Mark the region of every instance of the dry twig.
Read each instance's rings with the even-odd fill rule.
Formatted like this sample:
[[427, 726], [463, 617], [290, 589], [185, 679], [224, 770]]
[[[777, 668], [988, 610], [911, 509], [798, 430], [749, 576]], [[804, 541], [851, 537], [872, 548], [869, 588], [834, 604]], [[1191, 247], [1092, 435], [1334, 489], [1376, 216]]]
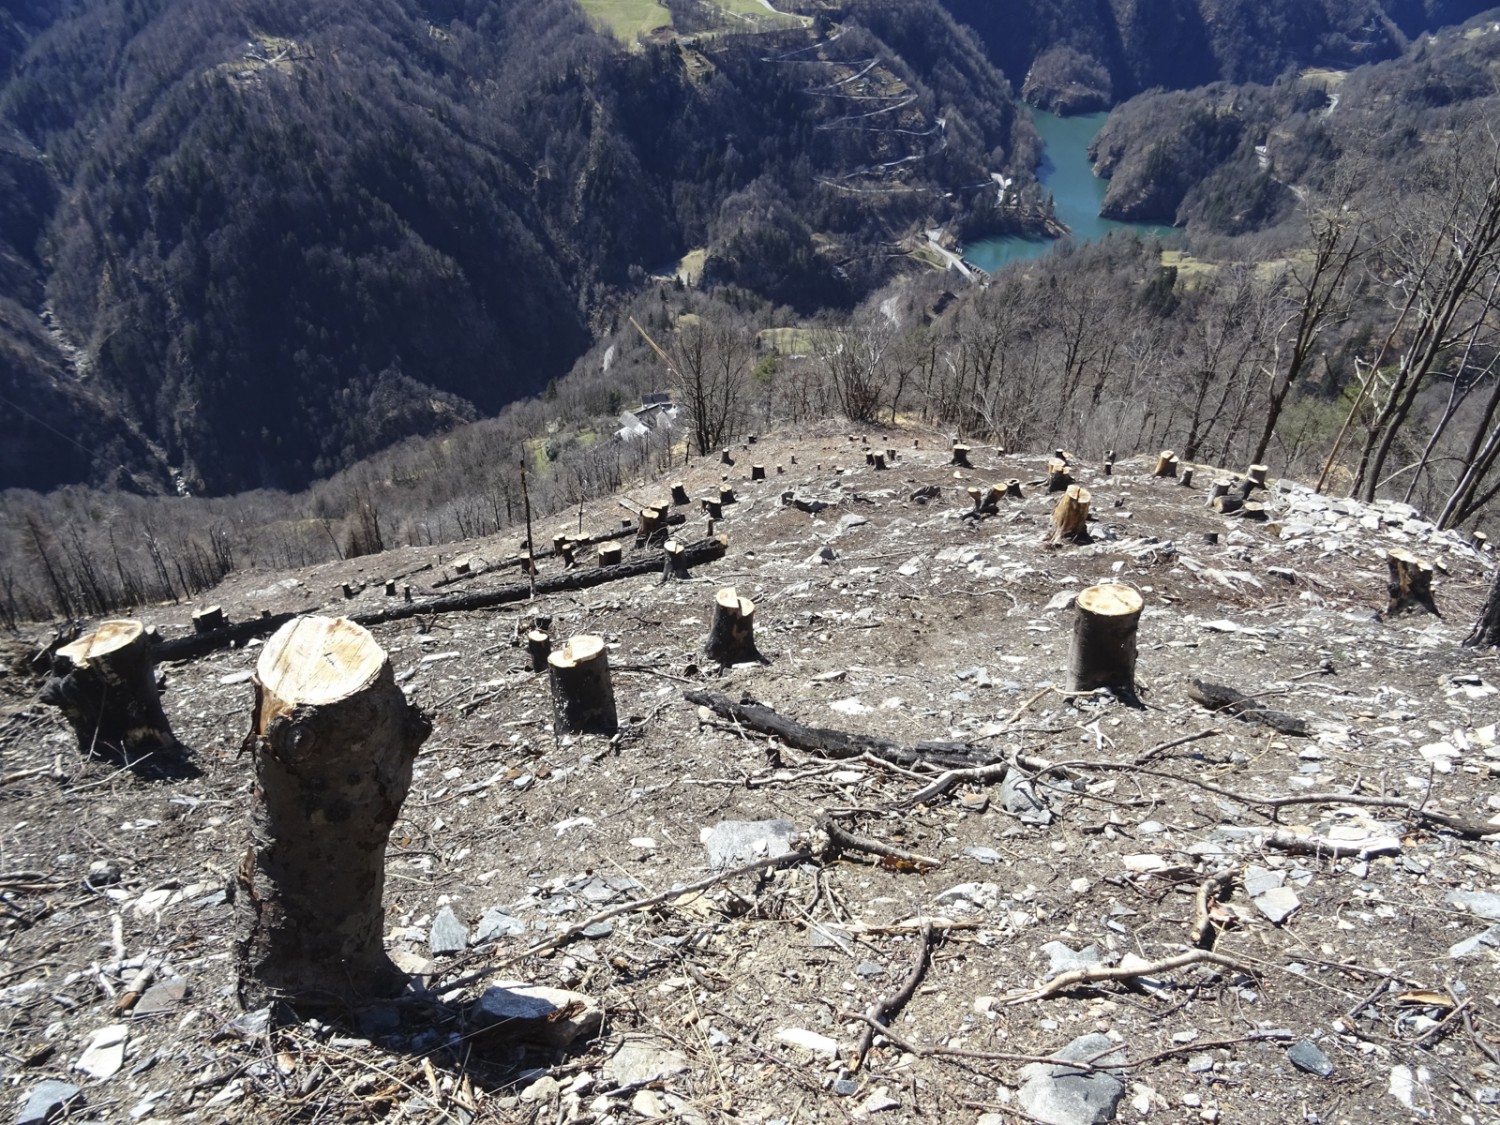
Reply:
[[1253, 970], [1231, 957], [1204, 949], [1194, 949], [1177, 955], [1146, 964], [1123, 966], [1091, 966], [1062, 973], [1039, 988], [1006, 999], [1007, 1006], [1046, 998], [1079, 985], [1114, 980], [1126, 980], [1163, 973], [1197, 963], [1212, 963], [1254, 976]]
[[860, 1069], [872, 1045], [877, 1029], [884, 1029], [889, 1018], [897, 1012], [910, 1000], [926, 970], [933, 930], [931, 923], [927, 922], [923, 925], [920, 935], [916, 961], [900, 987], [893, 993], [879, 998], [872, 1003], [865, 1013], [866, 1027], [857, 1045], [850, 1069], [855, 1072]]

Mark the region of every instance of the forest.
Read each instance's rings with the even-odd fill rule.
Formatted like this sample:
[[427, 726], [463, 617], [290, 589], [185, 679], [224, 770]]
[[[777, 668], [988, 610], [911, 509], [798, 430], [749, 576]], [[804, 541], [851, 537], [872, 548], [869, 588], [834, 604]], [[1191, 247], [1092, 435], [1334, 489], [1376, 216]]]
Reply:
[[[914, 426], [1013, 450], [1066, 447], [1085, 457], [1174, 449], [1183, 460], [1221, 466], [1263, 461], [1330, 491], [1413, 502], [1439, 525], [1481, 527], [1500, 487], [1500, 142], [1495, 133], [1500, 40], [1493, 17], [1419, 39], [1387, 61], [1141, 95], [1118, 105], [1096, 143], [1095, 160], [1112, 178], [1107, 208], [1176, 221], [1186, 231], [1169, 246], [1123, 234], [974, 279], [898, 254], [895, 236], [939, 221], [983, 233], [1000, 222], [979, 200], [933, 202], [932, 193], [824, 191], [817, 177], [870, 187], [872, 167], [823, 110], [804, 119], [804, 137], [753, 140], [746, 90], [769, 131], [779, 90], [795, 106], [806, 99], [759, 63], [771, 48], [820, 56], [801, 84], [879, 72], [959, 146], [909, 174], [962, 180], [1001, 152], [1034, 168], [1036, 135], [975, 39], [949, 22], [922, 29], [900, 4], [861, 7], [862, 23], [714, 38], [714, 103], [676, 44], [620, 53], [583, 25], [555, 51], [656, 78], [629, 88], [658, 102], [594, 104], [636, 130], [631, 146], [543, 147], [558, 185], [513, 195], [517, 214], [551, 236], [547, 268], [492, 259], [507, 228], [479, 195], [526, 179], [506, 159], [525, 148], [527, 120], [483, 124], [522, 137], [509, 149], [456, 115], [443, 158], [475, 160], [497, 178], [477, 184], [430, 161], [432, 138], [392, 166], [404, 130], [458, 111], [437, 100], [382, 138], [379, 159], [354, 145], [391, 74], [347, 91], [341, 136], [299, 134], [318, 160], [287, 140], [296, 116], [244, 117], [231, 153], [245, 170], [265, 160], [299, 188], [228, 193], [230, 177], [184, 142], [172, 147], [150, 189], [184, 209], [170, 221], [193, 238], [163, 241], [167, 213], [131, 194], [39, 89], [7, 95], [48, 150], [87, 169], [98, 194], [51, 197], [46, 176], [35, 189], [56, 213], [5, 211], [5, 232], [42, 230], [39, 246], [4, 258], [23, 288], [5, 302], [7, 402], [40, 355], [66, 409], [38, 428], [3, 456], [24, 468], [69, 439], [126, 467], [101, 477], [80, 449], [77, 484], [0, 493], [0, 621], [95, 614], [143, 602], [191, 598], [237, 567], [273, 568], [491, 534], [521, 519], [523, 464], [535, 510], [551, 513], [777, 425]], [[564, 255], [560, 231], [622, 205], [609, 188], [587, 206], [570, 190], [611, 168], [631, 182], [633, 220]], [[535, 395], [518, 398], [460, 362], [471, 348], [498, 371], [511, 331], [558, 356], [521, 365]], [[680, 425], [628, 443], [612, 439], [619, 414], [659, 390], [674, 392]], [[482, 274], [549, 308], [511, 322], [474, 286]], [[576, 83], [555, 85], [533, 114], [575, 112], [597, 73], [580, 61]], [[705, 246], [696, 285], [641, 267]], [[363, 201], [331, 246], [323, 237], [333, 187]], [[113, 367], [151, 347], [171, 353], [137, 386]], [[166, 96], [150, 108], [164, 138], [198, 126]], [[72, 289], [55, 270], [64, 250], [91, 264], [99, 285]], [[126, 290], [158, 319], [100, 321]], [[711, 107], [737, 126], [723, 151], [699, 127]], [[335, 79], [296, 73], [281, 81], [337, 101]], [[250, 71], [280, 75], [289, 35], [259, 43], [271, 61]], [[211, 112], [244, 113], [244, 89], [207, 97]], [[185, 495], [151, 495], [140, 479], [164, 469]], [[91, 198], [109, 206], [108, 239], [90, 238]], [[988, 94], [963, 120], [953, 108], [978, 81]], [[472, 206], [500, 226], [444, 227]], [[279, 301], [334, 303], [297, 321]], [[430, 66], [457, 90], [445, 40]], [[86, 348], [64, 329], [76, 315], [94, 326]], [[251, 292], [239, 255], [266, 261]], [[644, 120], [680, 122], [671, 142]], [[223, 210], [256, 202], [242, 227]], [[1048, 213], [1032, 180], [1026, 206]], [[147, 129], [116, 144], [150, 147]], [[582, 277], [597, 305], [567, 289]], [[365, 317], [344, 325], [347, 300]]]

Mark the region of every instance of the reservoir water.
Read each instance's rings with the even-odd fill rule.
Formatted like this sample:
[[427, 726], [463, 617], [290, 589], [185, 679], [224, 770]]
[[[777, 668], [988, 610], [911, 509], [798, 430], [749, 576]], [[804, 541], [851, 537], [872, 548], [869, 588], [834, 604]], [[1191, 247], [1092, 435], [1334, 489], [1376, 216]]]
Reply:
[[[1041, 185], [1053, 194], [1056, 217], [1067, 225], [1075, 239], [1087, 242], [1102, 238], [1112, 230], [1132, 230], [1145, 237], [1171, 234], [1173, 227], [1120, 222], [1100, 217], [1099, 212], [1108, 182], [1094, 175], [1088, 157], [1088, 148], [1106, 120], [1107, 112], [1064, 117], [1032, 108], [1032, 119], [1044, 145], [1042, 162], [1037, 172]], [[964, 260], [990, 273], [1009, 263], [1040, 257], [1053, 245], [1054, 240], [1010, 237], [977, 241], [964, 248]]]

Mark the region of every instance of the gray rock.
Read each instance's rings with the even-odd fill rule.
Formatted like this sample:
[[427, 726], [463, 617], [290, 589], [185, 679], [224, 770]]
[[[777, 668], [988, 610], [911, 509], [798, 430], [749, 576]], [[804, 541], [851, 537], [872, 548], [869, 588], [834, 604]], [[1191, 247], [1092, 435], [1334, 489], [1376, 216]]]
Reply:
[[1003, 856], [993, 848], [975, 846], [963, 849], [963, 854], [985, 865], [992, 865], [1002, 862]]
[[618, 1086], [636, 1086], [665, 1079], [685, 1072], [689, 1065], [686, 1055], [679, 1051], [659, 1048], [649, 1039], [637, 1036], [627, 1036], [613, 1056], [604, 1065], [604, 1074]]
[[1000, 790], [1000, 800], [1005, 810], [1016, 816], [1022, 823], [1039, 826], [1049, 825], [1053, 819], [1053, 814], [1045, 800], [1037, 791], [1033, 782], [1020, 770], [1010, 770], [1006, 774]]
[[1060, 941], [1052, 941], [1041, 946], [1041, 951], [1048, 956], [1050, 961], [1047, 980], [1062, 973], [1103, 963], [1103, 958], [1097, 946], [1092, 944], [1076, 951]]
[[1500, 924], [1453, 945], [1448, 949], [1448, 957], [1455, 959], [1461, 959], [1486, 949], [1500, 949]]
[[247, 1040], [258, 1039], [267, 1036], [271, 1027], [271, 1008], [268, 1006], [238, 1015], [226, 1025], [225, 1030], [231, 1034]]
[[429, 951], [434, 955], [451, 954], [463, 951], [468, 943], [468, 929], [457, 917], [449, 906], [443, 906], [433, 921], [429, 936]]
[[[1100, 1125], [1113, 1119], [1126, 1087], [1119, 1079], [1106, 1072], [1077, 1070], [1058, 1064], [1032, 1063], [1020, 1069], [1023, 1084], [1018, 1091], [1017, 1100], [1022, 1109], [1033, 1117], [1050, 1125]], [[1093, 1033], [1076, 1039], [1060, 1050], [1051, 1053], [1054, 1057], [1076, 1061], [1090, 1060], [1096, 1063], [1122, 1063], [1126, 1061], [1125, 1053], [1103, 1034]]]
[[1246, 868], [1243, 878], [1243, 885], [1248, 896], [1253, 899], [1282, 886], [1285, 879], [1284, 873], [1251, 864]]
[[494, 907], [487, 911], [478, 922], [471, 940], [476, 945], [498, 940], [505, 937], [522, 936], [526, 931], [526, 924], [502, 907]]
[[860, 977], [866, 979], [870, 979], [884, 975], [886, 971], [881, 965], [872, 961], [865, 961], [857, 965], [854, 971]]
[[1077, 592], [1072, 590], [1064, 590], [1054, 595], [1045, 606], [1045, 610], [1050, 611], [1066, 610], [1072, 608], [1077, 598]]
[[859, 1092], [859, 1085], [857, 1081], [846, 1078], [842, 1078], [835, 1081], [832, 1088], [835, 1095], [842, 1097], [849, 1097]]
[[580, 933], [581, 937], [591, 940], [598, 940], [610, 936], [614, 931], [614, 924], [609, 921], [601, 921], [585, 927]]
[[469, 1009], [469, 1020], [475, 1028], [513, 1040], [530, 1042], [564, 1049], [580, 1038], [589, 1038], [602, 1027], [603, 1010], [595, 1000], [580, 993], [509, 980], [489, 987]]
[[1446, 900], [1449, 904], [1468, 911], [1487, 920], [1500, 921], [1500, 893], [1453, 891], [1446, 896]]
[[998, 906], [1003, 892], [999, 885], [992, 883], [969, 882], [957, 885], [938, 894], [933, 901], [935, 905], [964, 909], [983, 910], [993, 910]]
[[1300, 908], [1300, 900], [1290, 888], [1276, 887], [1253, 899], [1254, 904], [1273, 924], [1280, 925], [1296, 911]]
[[134, 1017], [139, 1018], [173, 1011], [183, 1003], [188, 995], [189, 987], [187, 982], [180, 979], [159, 982], [148, 989], [129, 1013]]
[[1292, 1045], [1287, 1052], [1287, 1059], [1299, 1069], [1317, 1076], [1326, 1078], [1334, 1072], [1334, 1065], [1316, 1045], [1306, 1040], [1300, 1040]]
[[57, 1080], [47, 1080], [33, 1088], [17, 1119], [17, 1125], [41, 1125], [82, 1099], [80, 1090], [77, 1086]]
[[703, 833], [703, 842], [708, 852], [710, 868], [722, 870], [768, 856], [780, 855], [793, 850], [793, 838], [797, 831], [792, 822], [784, 820], [748, 821], [722, 821]]

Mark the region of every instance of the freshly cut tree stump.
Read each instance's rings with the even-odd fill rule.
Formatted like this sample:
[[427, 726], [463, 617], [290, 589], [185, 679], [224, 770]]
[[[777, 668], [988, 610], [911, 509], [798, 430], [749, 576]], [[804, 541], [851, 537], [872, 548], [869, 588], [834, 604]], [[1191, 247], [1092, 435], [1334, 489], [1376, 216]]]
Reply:
[[754, 604], [751, 600], [739, 597], [733, 586], [717, 590], [710, 633], [704, 648], [705, 654], [723, 666], [742, 663], [759, 662], [762, 658], [755, 646], [754, 635]]
[[563, 561], [564, 569], [572, 569], [577, 565], [575, 545], [569, 542], [564, 542], [558, 550], [559, 555]]
[[[353, 599], [361, 591], [354, 583], [346, 582], [341, 584], [340, 588], [343, 596], [346, 600]], [[200, 632], [211, 632], [214, 627], [199, 628], [195, 617], [195, 631]]]
[[886, 459], [888, 464], [894, 464], [898, 458], [897, 450], [894, 448], [888, 448], [886, 451]]
[[1087, 529], [1087, 523], [1091, 496], [1088, 490], [1078, 485], [1071, 485], [1061, 496], [1052, 513], [1052, 530], [1049, 543], [1053, 546], [1068, 544], [1086, 544], [1092, 541]]
[[363, 1001], [397, 995], [408, 981], [384, 951], [382, 900], [387, 839], [409, 789], [413, 759], [432, 728], [429, 720], [402, 694], [385, 653], [365, 629], [345, 619], [308, 616], [289, 621], [266, 644], [256, 665], [253, 725], [245, 743], [255, 775], [250, 808], [250, 843], [239, 864], [236, 899], [238, 1000], [247, 1009], [283, 1002], [299, 1012], [329, 1009], [343, 1011]]
[[1253, 502], [1245, 502], [1241, 505], [1238, 515], [1243, 519], [1258, 522], [1265, 522], [1268, 517], [1264, 504]]
[[654, 537], [664, 538], [667, 532], [662, 510], [654, 507], [642, 508], [636, 538], [637, 547], [649, 545]]
[[727, 465], [733, 465], [734, 463], [729, 450], [726, 448], [721, 451], [721, 463]]
[[560, 532], [554, 535], [552, 542], [553, 544], [553, 550], [555, 554], [560, 554], [564, 546], [570, 541], [569, 536], [565, 533]]
[[397, 596], [397, 583], [393, 580], [389, 580], [385, 582], [385, 595], [391, 597]]
[[[195, 633], [207, 633], [224, 627], [227, 623], [223, 609], [216, 605], [203, 608], [192, 613], [192, 620]], [[345, 590], [349, 591], [352, 587], [345, 585]], [[347, 592], [345, 596], [353, 596]]]
[[522, 573], [534, 577], [539, 573], [535, 559], [530, 553], [522, 553], [519, 557], [519, 565]]
[[1431, 587], [1434, 571], [1432, 562], [1419, 558], [1402, 548], [1394, 548], [1387, 552], [1389, 598], [1386, 614], [1392, 616], [1418, 609], [1440, 616]]
[[162, 708], [155, 678], [152, 648], [141, 621], [116, 620], [103, 622], [98, 629], [58, 649], [53, 658], [52, 674], [42, 688], [41, 702], [59, 707], [77, 736], [80, 750], [86, 754], [99, 753], [131, 764], [151, 755], [180, 755], [181, 749]]
[[686, 579], [690, 577], [689, 571], [686, 561], [684, 546], [675, 540], [668, 540], [664, 545], [663, 579]]
[[554, 715], [554, 729], [557, 734], [592, 734], [613, 735], [619, 729], [606, 647], [603, 638], [592, 635], [581, 635], [571, 639], [549, 657]]
[[410, 604], [414, 602], [413, 593], [413, 587], [409, 584], [403, 585], [403, 598], [405, 603]]
[[1048, 463], [1048, 478], [1047, 489], [1049, 493], [1062, 492], [1069, 486], [1074, 483], [1068, 469], [1066, 461], [1054, 458]]
[[671, 490], [671, 502], [673, 506], [680, 506], [690, 503], [690, 498], [685, 486], [682, 482], [677, 482], [672, 485]]
[[623, 549], [619, 543], [606, 543], [600, 545], [598, 551], [598, 564], [602, 567], [612, 566], [620, 563], [622, 557]]
[[1068, 690], [1085, 692], [1106, 686], [1128, 700], [1135, 697], [1135, 667], [1137, 651], [1137, 631], [1144, 600], [1135, 589], [1117, 584], [1102, 584], [1087, 588], [1078, 594], [1068, 676]]
[[1153, 475], [1162, 478], [1176, 478], [1179, 463], [1173, 450], [1164, 450], [1159, 455]]
[[980, 512], [982, 508], [984, 494], [982, 490], [976, 486], [968, 486], [965, 490], [972, 503], [972, 511], [976, 513]]
[[751, 475], [750, 479], [753, 481], [762, 481], [766, 479], [766, 472], [764, 464], [757, 464], [751, 466]]
[[1107, 459], [1104, 463], [1102, 469], [1104, 476], [1108, 477], [1112, 476], [1114, 465], [1113, 459]]
[[528, 632], [527, 637], [527, 647], [530, 669], [534, 672], [546, 671], [548, 667], [548, 659], [551, 653], [551, 638], [549, 634], [538, 627]]
[[1483, 531], [1474, 531], [1471, 535], [1469, 541], [1471, 548], [1478, 552], [1483, 552], [1487, 549], [1488, 537]]
[[956, 466], [967, 468], [972, 468], [969, 458], [970, 446], [955, 443], [952, 447], [950, 464]]

